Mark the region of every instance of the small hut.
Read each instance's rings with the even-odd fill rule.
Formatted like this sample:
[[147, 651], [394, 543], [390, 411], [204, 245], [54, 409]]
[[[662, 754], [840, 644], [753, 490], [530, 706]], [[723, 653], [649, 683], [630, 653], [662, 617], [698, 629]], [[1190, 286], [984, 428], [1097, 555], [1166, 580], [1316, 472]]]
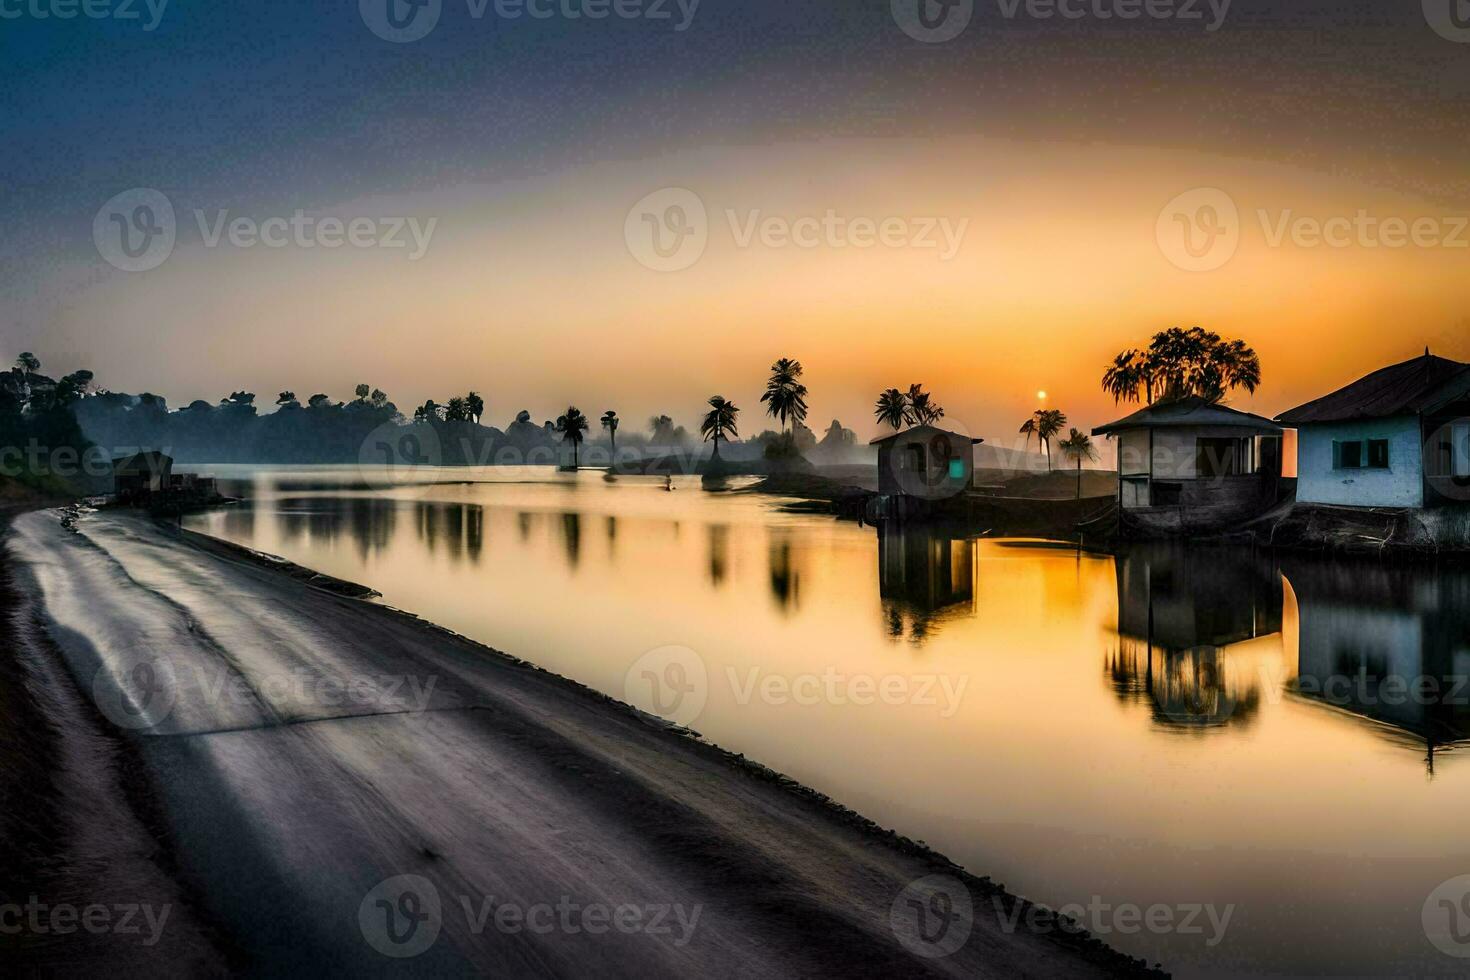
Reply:
[[1199, 533], [1223, 529], [1261, 513], [1278, 501], [1282, 468], [1282, 428], [1268, 419], [1215, 404], [1197, 396], [1153, 404], [1127, 417], [1094, 430], [1093, 434], [1118, 439], [1119, 501], [1124, 529], [1147, 534]]
[[886, 497], [906, 496], [922, 501], [935, 502], [952, 498], [970, 488], [974, 472], [974, 446], [984, 441], [929, 425], [921, 425], [872, 440], [870, 444], [878, 448], [879, 494]]
[[130, 456], [113, 459], [112, 464], [115, 492], [121, 500], [138, 500], [168, 490], [172, 482], [173, 459], [159, 451], [144, 451]]

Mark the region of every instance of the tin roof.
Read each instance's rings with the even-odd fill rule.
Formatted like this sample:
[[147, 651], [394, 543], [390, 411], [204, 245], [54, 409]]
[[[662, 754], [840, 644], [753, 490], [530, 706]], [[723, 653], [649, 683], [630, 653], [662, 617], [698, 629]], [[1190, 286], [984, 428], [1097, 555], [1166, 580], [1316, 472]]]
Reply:
[[941, 433], [962, 440], [967, 440], [973, 444], [981, 444], [985, 440], [970, 437], [964, 434], [926, 424], [913, 427], [870, 440], [869, 445], [878, 445], [903, 436], [920, 433]]
[[1196, 396], [1156, 403], [1114, 422], [1094, 429], [1092, 435], [1110, 435], [1129, 429], [1201, 427], [1237, 427], [1269, 435], [1282, 434], [1282, 428], [1264, 417], [1229, 408]]
[[1277, 420], [1286, 426], [1421, 414], [1435, 409], [1470, 393], [1470, 365], [1432, 355], [1426, 352], [1423, 356], [1378, 370], [1336, 391], [1281, 414]]

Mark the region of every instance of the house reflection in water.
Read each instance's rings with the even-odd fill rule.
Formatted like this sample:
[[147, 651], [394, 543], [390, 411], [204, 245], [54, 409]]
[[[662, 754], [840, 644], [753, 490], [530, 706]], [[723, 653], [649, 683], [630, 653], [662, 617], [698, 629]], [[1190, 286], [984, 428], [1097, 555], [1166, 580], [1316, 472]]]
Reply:
[[1282, 570], [1297, 596], [1301, 632], [1297, 677], [1290, 687], [1292, 694], [1382, 723], [1391, 737], [1427, 747], [1427, 763], [1432, 771], [1435, 747], [1470, 739], [1470, 568], [1402, 566], [1366, 561], [1327, 560], [1295, 556], [1282, 559]]
[[1280, 576], [1269, 559], [1250, 549], [1169, 542], [1152, 542], [1133, 546], [1116, 560], [1118, 596], [1118, 637], [1104, 664], [1110, 681], [1121, 700], [1149, 704], [1155, 724], [1174, 731], [1197, 731], [1253, 722], [1261, 703], [1260, 673], [1238, 651], [1239, 644], [1281, 633], [1284, 595]]
[[913, 643], [922, 643], [948, 620], [973, 616], [977, 554], [975, 541], [927, 525], [889, 521], [878, 528], [880, 587], [884, 615], [890, 635], [897, 638], [907, 635]]

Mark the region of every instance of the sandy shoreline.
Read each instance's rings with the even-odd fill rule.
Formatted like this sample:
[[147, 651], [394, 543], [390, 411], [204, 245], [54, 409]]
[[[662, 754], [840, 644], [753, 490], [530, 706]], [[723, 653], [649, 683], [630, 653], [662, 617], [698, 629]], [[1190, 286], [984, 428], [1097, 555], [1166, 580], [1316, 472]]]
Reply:
[[[70, 532], [51, 511], [18, 518], [8, 545], [18, 594], [32, 607], [50, 650], [96, 707], [105, 736], [121, 746], [135, 799], [160, 846], [152, 859], [179, 907], [171, 943], [196, 957], [156, 964], [163, 972], [196, 973], [226, 967], [260, 973], [511, 972], [515, 975], [810, 975], [815, 973], [1082, 976], [1137, 972], [1139, 964], [1046, 919], [990, 882], [780, 776], [582, 687], [402, 612], [359, 600], [350, 588], [224, 543], [114, 512], [87, 516]], [[134, 697], [141, 675], [149, 697]]]

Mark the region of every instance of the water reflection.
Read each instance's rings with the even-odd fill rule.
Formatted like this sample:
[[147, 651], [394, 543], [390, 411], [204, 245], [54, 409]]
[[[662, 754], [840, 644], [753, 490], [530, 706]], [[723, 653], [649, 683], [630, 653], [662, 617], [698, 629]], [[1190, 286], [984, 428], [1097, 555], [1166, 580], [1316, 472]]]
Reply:
[[1261, 706], [1263, 678], [1252, 664], [1232, 656], [1234, 646], [1282, 631], [1283, 595], [1281, 576], [1270, 559], [1252, 549], [1229, 546], [1187, 545], [1181, 542], [1158, 542], [1136, 545], [1115, 560], [1118, 592], [1118, 638], [1104, 661], [1107, 676], [1120, 700], [1149, 704], [1155, 723], [1166, 730], [1195, 731], [1254, 722]]
[[1297, 597], [1301, 630], [1297, 678], [1289, 687], [1293, 695], [1352, 713], [1392, 727], [1383, 731], [1392, 737], [1425, 747], [1431, 772], [1436, 747], [1470, 738], [1470, 569], [1390, 565], [1374, 562], [1330, 562], [1307, 558], [1287, 558], [1281, 566]]
[[[418, 501], [413, 504], [415, 525], [419, 538], [431, 554], [442, 548], [452, 562], [457, 563], [467, 559], [472, 565], [480, 562], [484, 545], [484, 508], [480, 505], [471, 505], [453, 502], [436, 502]], [[390, 537], [392, 514], [391, 510], [386, 516]]]
[[720, 587], [728, 576], [730, 527], [726, 524], [712, 524], [708, 526], [709, 541], [708, 545], [709, 555], [709, 575], [712, 586]]
[[792, 531], [788, 528], [777, 527], [771, 529], [768, 548], [770, 589], [779, 609], [788, 616], [798, 611], [800, 607], [801, 574], [796, 562]]
[[561, 522], [564, 544], [568, 565], [574, 571], [578, 566], [581, 554], [581, 515], [576, 512], [569, 512], [561, 514]]
[[888, 522], [878, 529], [878, 553], [880, 593], [883, 601], [883, 616], [889, 635], [895, 638], [907, 637], [916, 644], [921, 644], [938, 630], [946, 620], [974, 615], [976, 554], [975, 542], [931, 526]]

